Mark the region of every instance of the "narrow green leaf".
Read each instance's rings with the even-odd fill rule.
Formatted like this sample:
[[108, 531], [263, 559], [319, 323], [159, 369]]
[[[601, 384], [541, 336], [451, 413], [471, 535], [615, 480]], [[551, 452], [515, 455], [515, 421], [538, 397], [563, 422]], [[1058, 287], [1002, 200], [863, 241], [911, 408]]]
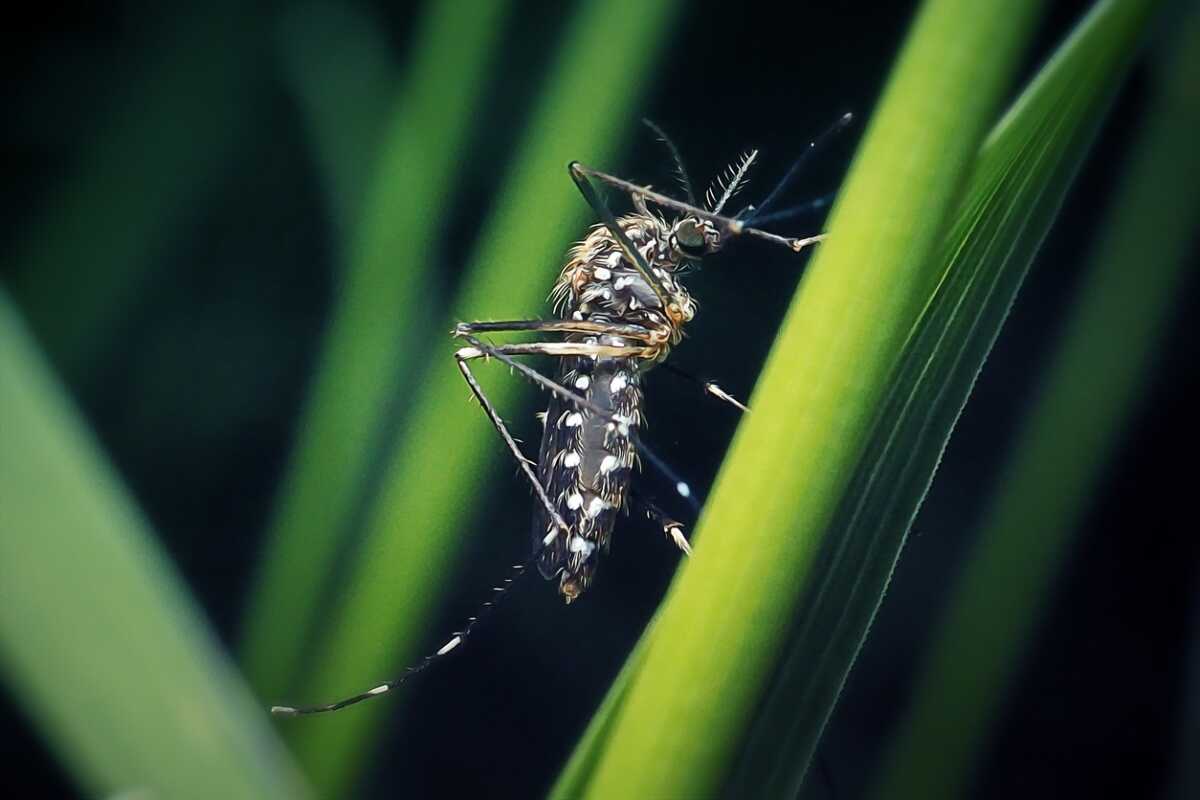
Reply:
[[[969, 793], [969, 778], [1005, 696], [1013, 673], [1034, 630], [1050, 584], [1140, 393], [1153, 353], [1191, 259], [1200, 212], [1200, 153], [1194, 145], [1200, 130], [1200, 103], [1194, 91], [1194, 78], [1200, 68], [1200, 15], [1195, 9], [1168, 67], [1162, 70], [1147, 118], [1091, 255], [1089, 277], [1051, 360], [1036, 403], [1018, 438], [970, 559], [961, 577], [916, 690], [912, 708], [886, 758], [874, 790], [874, 797], [959, 797]], [[1073, 79], [1072, 89], [1079, 92], [1081, 75], [1093, 75], [1100, 65], [1094, 60]]]
[[768, 793], [794, 793], [881, 599], [911, 522], [924, 496], [953, 427], [1038, 247], [1052, 222], [1131, 58], [1153, 4], [1121, 1], [1099, 3], [998, 124], [980, 152], [960, 210], [934, 263], [943, 279], [906, 345], [871, 441], [830, 529], [832, 538], [824, 550], [821, 577], [803, 606], [785, 663], [761, 715], [739, 771], [738, 787], [760, 787]]
[[616, 721], [587, 794], [594, 797], [659, 796], [702, 797], [716, 794], [730, 772], [804, 591], [812, 583], [814, 556], [872, 439], [877, 415], [905, 342], [937, 278], [935, 254], [974, 157], [1017, 64], [1038, 4], [931, 0], [919, 14], [833, 214], [829, 238], [815, 258], [783, 326], [751, 404], [755, 411], [742, 424], [700, 525], [695, 557], [680, 571]]
[[625, 700], [634, 676], [643, 663], [650, 632], [653, 628], [655, 619], [647, 625], [642, 638], [627, 659], [601, 705], [596, 712], [552, 789], [549, 795], [553, 798], [573, 798], [582, 796], [595, 771], [616, 720], [616, 713]]
[[[447, 336], [444, 359], [434, 361], [421, 381], [398, 445], [384, 473], [380, 495], [369, 511], [365, 540], [347, 583], [350, 587], [320, 642], [314, 672], [299, 697], [286, 698], [289, 702], [329, 700], [355, 692], [391, 675], [412, 658], [442, 584], [464, 537], [481, 523], [474, 514], [478, 476], [505, 456], [490, 425], [474, 403], [451, 357], [453, 346]], [[674, 0], [605, 2], [586, 0], [571, 19], [522, 143], [503, 184], [505, 189], [489, 221], [453, 309], [459, 319], [535, 317], [560, 266], [567, 245], [587, 221], [586, 206], [566, 174], [565, 164], [575, 157], [610, 164], [635, 115], [634, 109], [678, 5]], [[342, 796], [371, 751], [369, 743], [390, 704], [384, 699], [323, 718], [293, 720], [298, 749], [320, 788], [330, 796]], [[480, 373], [497, 408], [512, 409], [528, 390], [504, 372], [483, 365]], [[448, 333], [455, 319], [439, 319], [436, 324]], [[613, 42], [621, 42], [620, 58], [613, 58]]]
[[394, 103], [369, 196], [365, 198], [306, 409], [299, 424], [298, 439], [268, 534], [260, 575], [248, 609], [243, 656], [248, 673], [259, 692], [276, 695], [294, 683], [305, 638], [310, 633], [353, 508], [360, 499], [387, 407], [416, 357], [411, 342], [435, 322], [426, 309], [437, 261], [437, 241], [451, 185], [491, 57], [498, 43], [506, 0], [486, 0], [472, 3], [430, 2], [415, 40], [415, 49]]
[[83, 790], [96, 796], [135, 791], [149, 796], [179, 798], [297, 798], [306, 794], [285, 754], [156, 542], [148, 526], [44, 362], [6, 293], [0, 290], [0, 418], [5, 432], [0, 454], [0, 671], [16, 702], [23, 707]]

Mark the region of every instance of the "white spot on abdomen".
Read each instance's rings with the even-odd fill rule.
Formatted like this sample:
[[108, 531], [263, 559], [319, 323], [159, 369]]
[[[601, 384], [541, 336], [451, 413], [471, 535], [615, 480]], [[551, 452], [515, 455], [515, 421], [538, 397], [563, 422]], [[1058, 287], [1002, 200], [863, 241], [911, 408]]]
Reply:
[[582, 553], [588, 558], [596, 548], [596, 544], [580, 536], [573, 536], [569, 542], [569, 548], [571, 552]]
[[572, 510], [577, 510], [581, 508], [583, 504], [583, 500], [582, 495], [576, 492], [568, 496], [567, 503], [568, 508]]
[[582, 414], [579, 412], [572, 412], [565, 418], [564, 425], [567, 427], [579, 427], [582, 423]]
[[611, 379], [609, 387], [611, 393], [615, 394], [621, 392], [628, 386], [628, 380], [625, 373], [619, 372]]
[[582, 375], [575, 379], [574, 386], [580, 390], [586, 390], [590, 385], [590, 377], [586, 375]]
[[593, 273], [595, 279], [603, 281], [608, 280], [612, 274], [610, 270], [604, 267], [597, 267]]
[[568, 451], [563, 459], [563, 465], [568, 468], [573, 468], [579, 465], [581, 459], [579, 453], [574, 451]]
[[602, 460], [599, 468], [601, 473], [607, 473], [616, 468], [618, 461], [617, 457], [613, 455], [607, 455]]

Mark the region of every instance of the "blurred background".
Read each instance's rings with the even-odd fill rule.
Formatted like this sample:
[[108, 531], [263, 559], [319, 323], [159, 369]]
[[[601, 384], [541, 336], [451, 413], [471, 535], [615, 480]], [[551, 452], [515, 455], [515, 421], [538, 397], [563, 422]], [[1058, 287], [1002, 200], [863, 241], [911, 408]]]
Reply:
[[[418, 3], [133, 4], [72, 10], [32, 6], [30, 28], [12, 32], [3, 53], [5, 175], [1, 280], [225, 644], [235, 651], [347, 256], [422, 13]], [[1159, 358], [1070, 548], [976, 780], [976, 796], [1155, 796], [1163, 789], [1182, 730], [1186, 692], [1196, 690], [1200, 547], [1190, 517], [1196, 434], [1195, 270], [1167, 321]], [[593, 592], [567, 610], [549, 585], [530, 579], [466, 650], [391, 699], [360, 794], [534, 796], [548, 787], [660, 599], [679, 557], [650, 522], [624, 519]], [[650, 116], [674, 136], [696, 184], [705, 183], [746, 147], [763, 151], [748, 197], [761, 197], [813, 136], [847, 110], [869, 115], [916, 3], [807, 4], [802, 10], [701, 0], [681, 7], [621, 119], [612, 153], [576, 152], [578, 159], [655, 186], [671, 186], [671, 161], [638, 119]], [[821, 751], [829, 780], [811, 795], [856, 798], [904, 708], [921, 656], [1064, 313], [1145, 101], [1146, 66], [1136, 66], [1028, 279], [961, 420]], [[487, 307], [449, 309], [578, 4], [518, 3], [491, 23], [500, 27], [437, 219], [435, 245], [417, 255], [428, 268], [413, 326], [396, 345], [412, 363], [450, 362], [449, 314], [503, 318]], [[672, 363], [746, 398], [804, 266], [787, 254], [748, 242], [718, 256], [688, 281], [701, 310]], [[484, 480], [462, 484], [457, 503], [475, 509], [421, 640], [435, 646], [471, 612], [506, 566], [526, 553], [531, 500], [509, 465], [497, 462]], [[712, 479], [738, 420], [735, 412], [661, 369], [647, 380], [648, 440], [703, 493]], [[2, 692], [6, 757], [52, 797], [77, 791], [9, 695]], [[831, 192], [848, 164], [861, 124], [829, 146], [790, 192], [796, 202]], [[1055, 0], [1035, 37], [1020, 84], [1090, 5], [1082, 0]], [[416, 389], [401, 378], [371, 439], [376, 476]], [[504, 410], [529, 442], [536, 440], [534, 397], [526, 392]], [[561, 263], [538, 261], [507, 265], [551, 287]], [[644, 473], [644, 490], [670, 504], [669, 486]], [[342, 559], [370, 501], [358, 497]], [[565, 248], [583, 228], [559, 224], [551, 233]], [[568, 185], [563, 159], [534, 166]], [[487, 387], [515, 380], [500, 368], [483, 369]], [[795, 236], [819, 230], [816, 215], [790, 224]], [[328, 699], [271, 695], [263, 703]]]

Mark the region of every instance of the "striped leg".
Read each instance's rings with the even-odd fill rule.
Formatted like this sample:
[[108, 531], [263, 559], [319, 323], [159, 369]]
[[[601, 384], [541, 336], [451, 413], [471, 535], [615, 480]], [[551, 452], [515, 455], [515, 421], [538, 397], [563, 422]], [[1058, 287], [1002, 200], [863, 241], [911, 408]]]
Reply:
[[687, 557], [693, 553], [690, 544], [685, 536], [683, 524], [669, 516], [658, 506], [641, 495], [636, 493], [631, 493], [631, 499], [642, 507], [648, 518], [656, 522], [664, 532]]
[[637, 348], [616, 348], [600, 345], [590, 345], [578, 343], [544, 343], [492, 346], [466, 333], [455, 334], [469, 343], [471, 347], [461, 348], [457, 354], [467, 358], [493, 357], [504, 363], [542, 389], [565, 399], [579, 409], [586, 409], [609, 420], [622, 429], [622, 435], [628, 435], [638, 449], [651, 465], [671, 481], [678, 492], [695, 512], [699, 512], [699, 504], [693, 496], [689, 484], [677, 475], [629, 426], [629, 420], [613, 415], [534, 369], [516, 360], [513, 356], [534, 354], [554, 356], [607, 355], [637, 355]]

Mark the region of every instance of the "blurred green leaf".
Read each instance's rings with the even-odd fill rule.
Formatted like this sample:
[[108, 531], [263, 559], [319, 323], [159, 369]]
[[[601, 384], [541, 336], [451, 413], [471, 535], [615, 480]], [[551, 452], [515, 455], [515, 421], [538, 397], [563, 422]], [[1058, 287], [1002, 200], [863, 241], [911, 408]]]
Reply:
[[437, 239], [488, 66], [496, 49], [507, 3], [503, 0], [468, 3], [429, 3], [414, 39], [414, 48], [382, 140], [369, 195], [365, 198], [308, 401], [298, 428], [298, 438], [267, 536], [261, 571], [247, 614], [243, 657], [249, 676], [259, 692], [275, 696], [294, 685], [306, 636], [310, 635], [354, 507], [361, 499], [388, 407], [415, 364], [418, 351], [411, 343], [436, 322], [426, 306], [436, 286]]
[[7, 295], [0, 290], [0, 412], [5, 442], [0, 449], [0, 668], [16, 702], [21, 705], [84, 790], [93, 795], [139, 791], [158, 798], [296, 798], [307, 794], [262, 713], [240, 681], [134, 504], [47, 367]]
[[[420, 384], [398, 445], [384, 474], [380, 496], [368, 513], [366, 538], [346, 585], [351, 586], [320, 643], [313, 675], [296, 701], [323, 701], [354, 693], [390, 676], [412, 658], [462, 539], [488, 523], [475, 515], [481, 475], [506, 455], [489, 423], [472, 400], [451, 356], [453, 345], [447, 336], [443, 360], [435, 360]], [[587, 209], [564, 169], [572, 157], [610, 164], [632, 120], [639, 92], [653, 71], [654, 55], [661, 50], [678, 3], [588, 0], [580, 4], [569, 23], [494, 212], [486, 225], [453, 310], [459, 319], [530, 317], [538, 314], [570, 240], [588, 219]], [[368, 745], [389, 705], [384, 699], [317, 720], [294, 720], [299, 751], [319, 787], [330, 796], [342, 796], [372, 749]], [[481, 375], [497, 408], [511, 408], [527, 389], [504, 372], [484, 367]], [[447, 333], [455, 319], [438, 320]]]
[[[806, 274], [750, 404], [755, 410], [742, 424], [700, 525], [695, 556], [680, 570], [613, 726], [587, 791], [588, 796], [713, 796], [720, 791], [737, 759], [805, 593], [818, 581], [814, 566], [820, 544], [836, 533], [837, 515], [879, 436], [879, 420], [911, 330], [944, 268], [937, 251], [984, 134], [1007, 87], [1036, 14], [1038, 3], [973, 3], [932, 0], [919, 13], [831, 219], [829, 237]], [[803, 720], [804, 728], [785, 757], [801, 773], [836, 692], [836, 685]], [[860, 637], [884, 589], [882, 582], [861, 592], [853, 581], [836, 589], [861, 612], [856, 633]], [[812, 679], [828, 686], [850, 667], [853, 649], [826, 663]], [[859, 566], [891, 568], [891, 554], [884, 553]], [[733, 796], [765, 796], [745, 779]]]
[[318, 0], [286, 9], [278, 30], [279, 49], [285, 77], [295, 95], [307, 129], [314, 156], [325, 183], [330, 210], [343, 258], [370, 180], [371, 167], [377, 162], [379, 142], [397, 81], [397, 70], [381, 27], [364, 8]]
[[[1033, 634], [1050, 585], [1142, 390], [1153, 360], [1153, 353], [1193, 257], [1200, 212], [1200, 99], [1193, 82], [1200, 69], [1200, 15], [1195, 7], [1168, 63], [1161, 64], [1147, 119], [1091, 254], [1089, 276], [1048, 366], [1035, 406], [1019, 435], [974, 549], [955, 591], [914, 695], [913, 705], [886, 757], [874, 791], [875, 797], [959, 797], [970, 793], [971, 772], [1006, 696], [1006, 689]], [[1097, 74], [1107, 54], [1106, 74], [1123, 61], [1136, 27], [1123, 33], [1109, 3], [1100, 7], [1074, 43], [1077, 49], [1061, 58], [1053, 83], [1080, 92], [1082, 79]], [[1107, 30], [1108, 52], [1097, 46]], [[1062, 103], [1074, 102], [1060, 89]]]
[[86, 379], [155, 267], [162, 266], [171, 235], [204, 207], [204, 200], [253, 128], [255, 89], [261, 85], [254, 69], [253, 28], [246, 15], [219, 4], [175, 16], [157, 48], [133, 65], [131, 84], [111, 99], [100, 127], [83, 138], [81, 153], [50, 192], [45, 207], [36, 208], [37, 220], [17, 244], [11, 290], [51, 359], [70, 383]]

